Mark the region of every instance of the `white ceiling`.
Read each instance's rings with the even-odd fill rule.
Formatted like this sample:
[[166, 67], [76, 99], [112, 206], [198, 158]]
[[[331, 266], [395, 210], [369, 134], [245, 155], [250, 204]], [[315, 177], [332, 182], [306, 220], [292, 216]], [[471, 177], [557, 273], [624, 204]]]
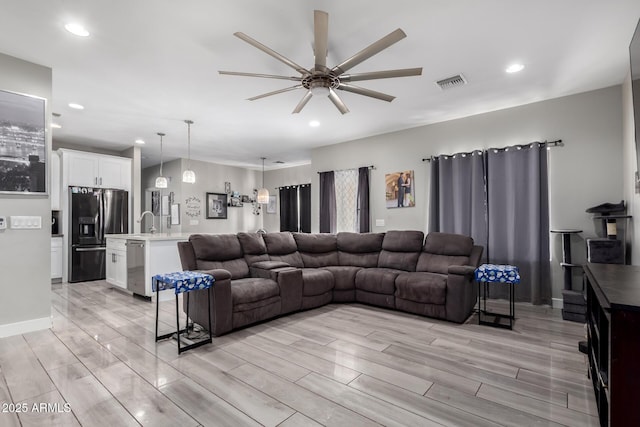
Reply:
[[[549, 0], [527, 1], [499, 0], [351, 0], [347, 1], [275, 0], [179, 1], [167, 0], [0, 0], [0, 52], [53, 68], [53, 112], [60, 113], [61, 129], [54, 129], [54, 141], [121, 151], [131, 146], [137, 137], [148, 142], [142, 147], [143, 165], [159, 164], [159, 139], [155, 132], [165, 132], [165, 159], [186, 157], [186, 119], [192, 119], [192, 159], [259, 168], [261, 156], [267, 157], [267, 168], [309, 163], [311, 148], [620, 84], [628, 73], [628, 46], [640, 14], [640, 0]], [[398, 97], [390, 103], [342, 91], [338, 93], [352, 112], [342, 116], [328, 99], [314, 97], [299, 115], [290, 114], [305, 92], [299, 89], [252, 102], [245, 98], [293, 85], [290, 81], [218, 75], [218, 69], [292, 76], [297, 72], [232, 35], [239, 30], [306, 68], [313, 67], [313, 9], [329, 12], [328, 66], [334, 66], [395, 29], [402, 28], [408, 37], [349, 71], [354, 73], [399, 68], [424, 67], [423, 76], [361, 82], [357, 84]], [[433, 82], [462, 72], [469, 83], [443, 92]], [[82, 39], [64, 31], [64, 23], [81, 22], [92, 34]], [[519, 61], [527, 67], [518, 74], [505, 74], [506, 66]], [[69, 101], [85, 105], [83, 112], [68, 108]], [[322, 123], [315, 129], [307, 124], [313, 119]]]

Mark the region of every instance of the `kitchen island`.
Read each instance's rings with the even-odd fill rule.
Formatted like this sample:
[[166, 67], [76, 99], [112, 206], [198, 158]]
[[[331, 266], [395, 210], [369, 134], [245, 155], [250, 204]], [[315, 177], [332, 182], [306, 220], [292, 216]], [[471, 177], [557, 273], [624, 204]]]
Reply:
[[[189, 233], [142, 233], [140, 234], [112, 234], [106, 235], [106, 281], [115, 286], [141, 296], [149, 298], [153, 295], [152, 288], [152, 277], [157, 274], [174, 272], [182, 270], [176, 242], [188, 241]], [[161, 291], [161, 300], [166, 300], [173, 297], [173, 291]]]

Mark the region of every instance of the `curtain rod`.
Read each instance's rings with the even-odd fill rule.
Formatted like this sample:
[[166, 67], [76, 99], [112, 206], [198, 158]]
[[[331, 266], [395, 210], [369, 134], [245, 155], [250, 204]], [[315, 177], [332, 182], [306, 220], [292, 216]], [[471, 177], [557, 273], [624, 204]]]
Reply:
[[[465, 152], [455, 153], [451, 155], [443, 155], [445, 156], [452, 157], [457, 155], [466, 154], [470, 155], [475, 152], [480, 151], [497, 150], [502, 151], [508, 148], [515, 147], [523, 147], [527, 146], [531, 144], [546, 144], [554, 147], [559, 146], [561, 147], [565, 145], [563, 141], [561, 139], [553, 141], [542, 141], [544, 142], [536, 141], [525, 144], [517, 144], [513, 146], [499, 148], [477, 149], [470, 152]], [[430, 162], [433, 158], [439, 156], [432, 156], [427, 158], [423, 158], [422, 161]]]
[[300, 187], [310, 186], [312, 184], [310, 183], [306, 183], [304, 184], [300, 184], [288, 185], [279, 187], [275, 187], [276, 190], [280, 190], [280, 189]]
[[[334, 170], [334, 172], [341, 171], [352, 170], [357, 169], [359, 168], [351, 168], [347, 169], [344, 169]], [[365, 166], [367, 167], [374, 170], [376, 169], [374, 165], [368, 165], [370, 166]], [[320, 174], [321, 173], [330, 172], [332, 171], [327, 171], [321, 172], [319, 171], [316, 173]]]

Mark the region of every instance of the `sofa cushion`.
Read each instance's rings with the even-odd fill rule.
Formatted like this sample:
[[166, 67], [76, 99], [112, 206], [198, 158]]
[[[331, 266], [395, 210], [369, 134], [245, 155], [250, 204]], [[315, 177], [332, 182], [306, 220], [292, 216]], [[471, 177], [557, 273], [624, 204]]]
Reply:
[[318, 234], [300, 233], [292, 233], [297, 246], [297, 250], [301, 252], [316, 253], [322, 253], [336, 251], [337, 249], [337, 236], [334, 234], [322, 233]]
[[302, 268], [303, 291], [302, 296], [309, 296], [320, 295], [332, 290], [334, 287], [334, 278], [332, 273], [323, 269], [307, 268]]
[[473, 238], [466, 236], [457, 234], [432, 232], [427, 235], [424, 246], [417, 263], [416, 271], [423, 271], [444, 274], [448, 274], [448, 267], [452, 265], [465, 265], [469, 264], [470, 256], [473, 246]]
[[243, 257], [243, 251], [237, 236], [234, 234], [192, 234], [189, 238], [195, 253], [196, 259], [200, 260], [215, 261], [222, 261], [235, 259]]
[[435, 254], [455, 256], [464, 256], [468, 257], [470, 254], [474, 243], [472, 238], [467, 236], [456, 234], [436, 232], [431, 232], [426, 237], [423, 251]]
[[338, 259], [339, 265], [344, 266], [373, 267], [377, 267], [379, 254], [382, 248], [382, 242], [384, 237], [384, 233], [364, 233], [342, 232], [337, 234]]
[[239, 232], [237, 236], [243, 251], [244, 257], [248, 264], [250, 266], [257, 262], [270, 260], [267, 254], [267, 249], [261, 233], [251, 233]]
[[334, 290], [351, 290], [355, 289], [355, 279], [357, 272], [361, 270], [361, 267], [349, 266], [328, 266], [321, 269], [329, 271], [333, 274], [334, 280]]
[[386, 233], [384, 237], [381, 251], [378, 260], [378, 267], [395, 269], [407, 271], [415, 271], [417, 262], [422, 248], [424, 234], [420, 231], [404, 230], [391, 230]]
[[223, 269], [228, 271], [231, 275], [231, 279], [234, 280], [244, 278], [249, 276], [249, 268], [246, 262], [242, 257], [237, 259], [224, 261], [214, 261], [198, 260], [197, 264], [198, 270], [204, 270], [204, 271], [216, 269]]
[[409, 273], [403, 273], [397, 276], [395, 283], [396, 289], [395, 296], [406, 300], [428, 304], [445, 304], [446, 298], [446, 290], [447, 276], [440, 274], [424, 272], [413, 272]]
[[319, 234], [297, 233], [293, 233], [304, 267], [310, 268], [314, 268], [334, 265], [338, 265], [338, 259], [336, 235], [332, 234]]
[[279, 287], [276, 282], [270, 279], [260, 278], [246, 278], [232, 281], [231, 285], [232, 297], [232, 302], [234, 306], [241, 304], [246, 304], [268, 299], [280, 295]]
[[395, 291], [395, 280], [398, 275], [405, 271], [386, 268], [368, 268], [360, 270], [356, 274], [356, 281], [355, 279], [356, 289], [363, 290], [380, 294], [393, 295]]
[[302, 268], [304, 265], [301, 257], [298, 251], [296, 242], [291, 232], [279, 232], [275, 233], [271, 233], [263, 234], [263, 238], [267, 248], [267, 252], [271, 261], [282, 261], [287, 263], [292, 266]]
[[467, 265], [469, 262], [469, 257], [461, 256], [454, 256], [440, 255], [423, 252], [419, 257], [416, 269], [416, 271], [431, 272], [433, 273], [448, 274], [448, 267], [454, 265]]
[[384, 236], [382, 244], [382, 249], [387, 251], [398, 252], [418, 252], [422, 250], [424, 239], [424, 234], [422, 231], [410, 230], [389, 230]]

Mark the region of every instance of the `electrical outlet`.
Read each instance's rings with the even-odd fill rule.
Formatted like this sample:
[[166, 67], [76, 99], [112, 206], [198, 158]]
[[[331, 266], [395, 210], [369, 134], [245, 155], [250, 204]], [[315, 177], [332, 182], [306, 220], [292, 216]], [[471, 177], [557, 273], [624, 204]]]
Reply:
[[0, 228], [1, 230], [6, 229], [7, 225], [7, 220], [6, 216], [0, 216]]

